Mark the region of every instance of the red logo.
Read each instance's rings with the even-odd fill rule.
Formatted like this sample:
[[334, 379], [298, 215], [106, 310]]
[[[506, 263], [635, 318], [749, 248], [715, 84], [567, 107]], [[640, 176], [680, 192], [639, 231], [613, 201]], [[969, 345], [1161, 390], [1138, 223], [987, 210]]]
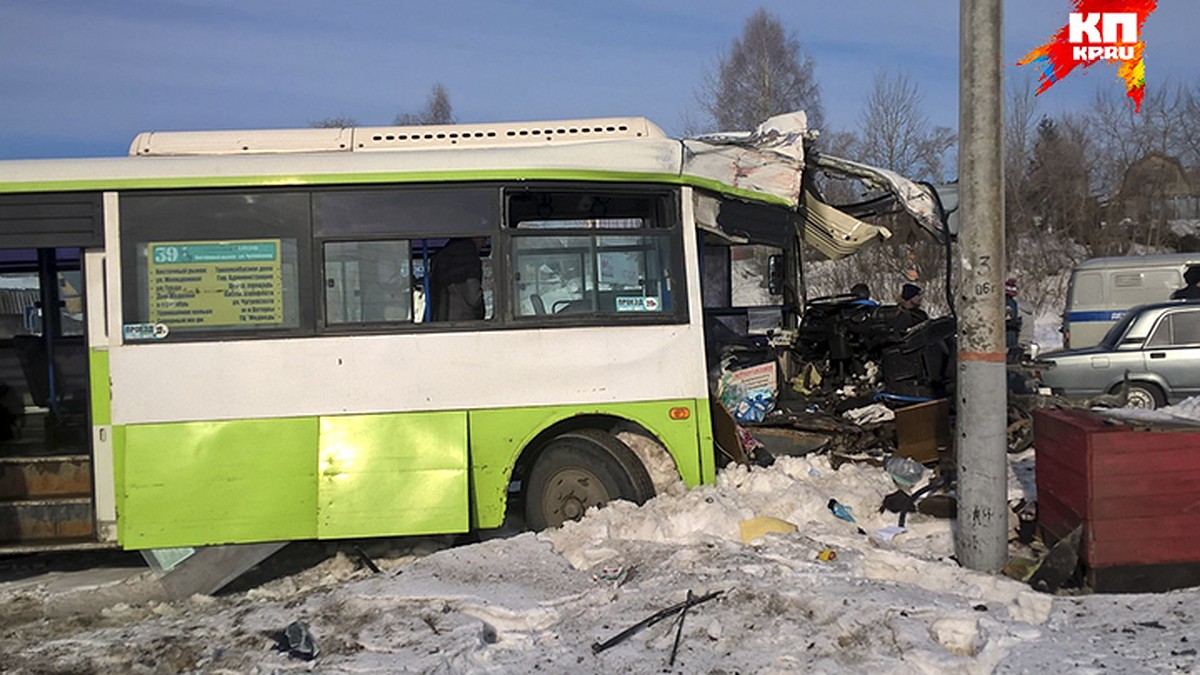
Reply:
[[1067, 24], [1056, 32], [1049, 41], [1025, 55], [1017, 65], [1033, 64], [1040, 67], [1038, 95], [1080, 66], [1087, 68], [1100, 61], [1118, 63], [1118, 76], [1124, 81], [1128, 96], [1135, 102], [1135, 110], [1140, 110], [1145, 84], [1144, 43], [1139, 37], [1146, 18], [1157, 8], [1158, 0], [1071, 0], [1075, 10], [1069, 13]]

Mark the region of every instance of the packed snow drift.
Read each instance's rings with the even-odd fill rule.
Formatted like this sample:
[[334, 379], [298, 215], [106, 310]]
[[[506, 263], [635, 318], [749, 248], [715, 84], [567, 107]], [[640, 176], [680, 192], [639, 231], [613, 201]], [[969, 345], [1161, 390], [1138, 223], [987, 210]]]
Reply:
[[[10, 672], [267, 672], [378, 673], [409, 672], [736, 673], [875, 672], [921, 673], [1190, 671], [1196, 667], [1194, 622], [1200, 594], [1193, 590], [1150, 596], [1051, 596], [1008, 578], [961, 569], [953, 559], [952, 521], [912, 513], [899, 533], [896, 514], [878, 511], [882, 498], [897, 488], [883, 469], [848, 463], [834, 471], [826, 457], [781, 458], [770, 468], [733, 467], [720, 473], [716, 485], [669, 492], [640, 507], [618, 502], [556, 530], [440, 550], [428, 555], [378, 556], [379, 574], [372, 573], [343, 552], [308, 570], [243, 591], [179, 601], [118, 601], [140, 584], [153, 583], [148, 574], [87, 590], [99, 605], [65, 603], [50, 582], [0, 585], [0, 602], [10, 609], [2, 636]], [[647, 617], [686, 599], [689, 593], [720, 595], [665, 619], [596, 654], [593, 648]], [[1013, 457], [1010, 494], [1029, 497], [1031, 453]], [[764, 517], [786, 530], [744, 540], [742, 523]], [[288, 645], [287, 627], [309, 642]], [[844, 507], [835, 516], [830, 500]], [[52, 609], [74, 607], [67, 616]]]

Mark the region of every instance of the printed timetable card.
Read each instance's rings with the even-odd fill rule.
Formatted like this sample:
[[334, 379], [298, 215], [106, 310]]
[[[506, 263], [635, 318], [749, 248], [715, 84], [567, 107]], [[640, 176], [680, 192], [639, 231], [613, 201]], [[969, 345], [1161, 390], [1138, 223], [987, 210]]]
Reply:
[[151, 323], [160, 323], [175, 327], [217, 327], [278, 324], [283, 322], [283, 303], [280, 240], [254, 240], [230, 242], [169, 242], [148, 244], [149, 319]]

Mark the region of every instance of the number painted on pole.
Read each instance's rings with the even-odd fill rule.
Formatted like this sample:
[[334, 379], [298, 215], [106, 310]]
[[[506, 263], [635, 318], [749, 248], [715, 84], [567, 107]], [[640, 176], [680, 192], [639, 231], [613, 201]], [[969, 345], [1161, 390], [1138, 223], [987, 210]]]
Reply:
[[993, 291], [993, 285], [989, 282], [984, 282], [982, 283], [975, 284], [974, 289], [975, 295], [978, 296], [990, 295]]

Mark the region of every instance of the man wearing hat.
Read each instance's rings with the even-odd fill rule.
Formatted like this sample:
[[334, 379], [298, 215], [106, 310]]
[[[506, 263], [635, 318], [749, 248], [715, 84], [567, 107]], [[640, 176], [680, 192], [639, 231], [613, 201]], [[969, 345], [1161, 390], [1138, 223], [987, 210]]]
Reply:
[[928, 320], [928, 315], [921, 307], [923, 299], [922, 289], [917, 285], [910, 283], [905, 283], [902, 288], [898, 305], [899, 310], [893, 327], [899, 332], [904, 332], [913, 326]]
[[1009, 362], [1016, 362], [1020, 360], [1021, 351], [1020, 342], [1020, 336], [1022, 325], [1022, 319], [1017, 299], [1018, 291], [1018, 286], [1015, 278], [1008, 278], [1005, 283], [1005, 342]]
[[1187, 269], [1184, 275], [1185, 286], [1175, 291], [1171, 296], [1171, 300], [1195, 300], [1200, 299], [1200, 266], [1193, 265]]

